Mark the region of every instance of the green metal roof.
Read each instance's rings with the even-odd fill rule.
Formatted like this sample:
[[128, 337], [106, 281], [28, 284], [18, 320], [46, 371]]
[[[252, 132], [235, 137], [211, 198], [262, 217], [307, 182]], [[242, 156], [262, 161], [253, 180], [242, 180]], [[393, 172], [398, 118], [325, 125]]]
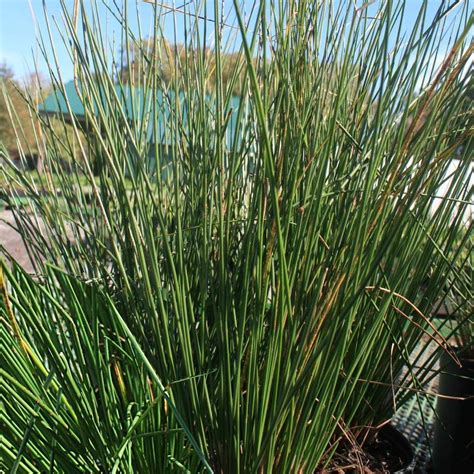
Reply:
[[[68, 115], [69, 111], [65, 97], [63, 93], [56, 88], [39, 106], [39, 111], [43, 113], [52, 114], [61, 114]], [[79, 118], [84, 117], [85, 111], [73, 80], [63, 85], [73, 114]]]
[[[114, 91], [122, 109], [129, 120], [139, 121], [155, 110], [158, 118], [158, 135], [160, 139], [155, 141], [162, 143], [170, 142], [166, 132], [166, 124], [170, 116], [170, 101], [173, 102], [173, 92], [167, 92], [165, 96], [161, 90], [156, 91], [156, 109], [152, 107], [153, 94], [150, 89], [146, 93], [143, 89], [115, 84]], [[62, 114], [67, 120], [70, 115], [68, 103], [73, 116], [80, 121], [85, 120], [85, 112], [83, 101], [79, 95], [74, 80], [64, 84], [65, 95], [60, 89], [55, 89], [39, 106], [39, 113], [54, 115]], [[230, 119], [227, 127], [226, 136], [228, 146], [231, 146], [235, 139], [237, 114], [240, 102], [239, 98], [235, 96], [231, 98], [229, 106]], [[186, 93], [180, 92], [179, 97], [180, 106], [183, 113], [182, 122], [186, 127], [187, 119]], [[107, 112], [108, 106], [104, 93], [100, 100], [93, 104], [96, 115], [100, 108]], [[150, 120], [149, 133], [149, 140], [152, 141], [154, 123]], [[116, 102], [112, 113], [117, 113]], [[211, 104], [213, 98], [209, 95], [208, 99]]]

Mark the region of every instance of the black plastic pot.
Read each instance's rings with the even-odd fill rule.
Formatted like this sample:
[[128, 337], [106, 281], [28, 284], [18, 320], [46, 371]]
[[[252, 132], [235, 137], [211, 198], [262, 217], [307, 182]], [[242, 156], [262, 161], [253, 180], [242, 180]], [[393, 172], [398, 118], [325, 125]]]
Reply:
[[396, 473], [411, 473], [413, 469], [413, 461], [414, 457], [412, 448], [409, 442], [402, 433], [399, 432], [394, 426], [387, 424], [377, 431], [371, 442], [365, 446], [365, 451], [368, 458], [374, 461], [373, 465], [368, 464], [369, 469], [374, 469], [374, 472], [379, 472], [379, 468], [385, 472], [387, 469], [391, 472]]
[[413, 471], [414, 453], [411, 445], [405, 436], [393, 426], [389, 424], [384, 426], [381, 430], [380, 437], [385, 440], [390, 444], [393, 451], [397, 456], [399, 460], [399, 466], [395, 467], [394, 473], [410, 473]]
[[462, 365], [461, 369], [446, 353], [443, 353], [440, 360], [440, 367], [442, 371], [440, 375], [439, 394], [460, 398], [473, 397], [466, 400], [456, 400], [438, 397], [436, 408], [437, 416], [435, 420], [433, 451], [433, 468], [435, 473], [446, 474], [452, 473], [461, 474], [473, 474], [474, 470], [474, 360], [460, 358]]

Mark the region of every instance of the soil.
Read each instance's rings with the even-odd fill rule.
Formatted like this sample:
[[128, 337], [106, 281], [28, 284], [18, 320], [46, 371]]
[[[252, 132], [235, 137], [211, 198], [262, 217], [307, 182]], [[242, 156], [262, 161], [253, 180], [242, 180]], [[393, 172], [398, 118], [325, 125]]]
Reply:
[[409, 460], [406, 452], [404, 452], [390, 440], [384, 437], [382, 430], [382, 434], [376, 434], [373, 440], [363, 448], [356, 446], [344, 445], [334, 456], [326, 468], [320, 471], [320, 474], [344, 474], [348, 473], [377, 474], [386, 474], [396, 472], [404, 468]]

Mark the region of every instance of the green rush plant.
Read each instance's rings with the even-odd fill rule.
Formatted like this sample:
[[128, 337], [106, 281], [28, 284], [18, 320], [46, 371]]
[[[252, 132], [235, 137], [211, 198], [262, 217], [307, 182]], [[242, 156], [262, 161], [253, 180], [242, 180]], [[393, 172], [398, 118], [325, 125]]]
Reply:
[[[2, 320], [2, 454], [8, 466], [30, 472], [169, 472], [264, 473], [313, 472], [323, 467], [341, 446], [369, 441], [377, 427], [389, 421], [397, 405], [415, 393], [419, 398], [433, 370], [409, 361], [414, 350], [434, 342], [438, 351], [450, 348], [431, 320], [431, 313], [453, 271], [452, 251], [461, 234], [471, 232], [463, 220], [473, 194], [470, 183], [472, 124], [469, 96], [472, 15], [469, 1], [441, 2], [433, 17], [425, 1], [408, 23], [409, 2], [389, 0], [372, 3], [344, 1], [193, 2], [177, 9], [153, 2], [76, 2], [72, 8], [62, 0], [62, 20], [45, 16], [45, 28], [39, 41], [62, 114], [55, 118], [74, 129], [75, 135], [64, 133], [27, 96], [45, 171], [32, 180], [3, 156], [4, 200], [10, 205], [35, 269], [32, 277], [9, 262], [4, 264]], [[55, 49], [58, 34], [74, 64], [74, 90], [83, 112], [75, 115]], [[102, 17], [106, 10], [122, 48], [119, 54]], [[61, 166], [63, 150], [77, 157], [72, 174]], [[146, 38], [142, 12], [149, 14], [151, 35]], [[28, 204], [15, 208], [18, 192], [28, 196]], [[443, 197], [438, 190], [448, 178], [451, 184]], [[446, 176], [455, 157], [455, 171]]]
[[[186, 432], [181, 416], [176, 413], [160, 379], [149, 364], [143, 363], [143, 355], [133, 337], [129, 337], [120, 328], [121, 319], [116, 317], [114, 304], [95, 285], [87, 285], [51, 267], [42, 285], [35, 283], [29, 275], [15, 268], [15, 275], [8, 279], [11, 283], [11, 296], [7, 295], [3, 271], [0, 275], [4, 303], [0, 331], [3, 346], [1, 375], [2, 409], [5, 417], [2, 421], [2, 456], [11, 472], [43, 472], [46, 467], [52, 472], [136, 472], [137, 467], [142, 472], [182, 472], [184, 461], [193, 472], [198, 469], [197, 458], [192, 451], [192, 434], [188, 432], [190, 442], [185, 442]], [[26, 314], [29, 319], [28, 329], [18, 323]], [[162, 438], [157, 444], [154, 438]]]

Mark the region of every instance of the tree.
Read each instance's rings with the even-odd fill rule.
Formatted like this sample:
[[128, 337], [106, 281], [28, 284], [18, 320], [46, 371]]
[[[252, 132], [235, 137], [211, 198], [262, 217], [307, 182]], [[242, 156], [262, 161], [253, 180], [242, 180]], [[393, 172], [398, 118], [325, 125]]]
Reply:
[[[0, 87], [2, 91], [0, 95], [0, 142], [12, 158], [24, 157], [30, 161], [30, 166], [35, 166], [38, 171], [42, 171], [45, 152], [57, 154], [68, 168], [73, 164], [69, 162], [71, 157], [76, 161], [79, 157], [79, 149], [76, 145], [77, 137], [72, 126], [68, 124], [60, 117], [49, 117], [42, 121], [37, 112], [36, 108], [48, 95], [51, 90], [51, 84], [39, 73], [34, 73], [25, 78], [21, 85], [14, 77], [12, 69], [5, 63], [0, 65]], [[48, 143], [55, 144], [46, 151], [39, 146], [45, 136], [49, 138]], [[84, 141], [84, 135], [79, 132], [79, 140]]]
[[[208, 48], [195, 48], [181, 44], [173, 44], [163, 40], [157, 44], [153, 39], [149, 38], [130, 44], [122, 49], [122, 63], [118, 72], [119, 79], [126, 84], [137, 85], [142, 84], [149, 73], [156, 74], [162, 84], [167, 85], [176, 79], [183, 79], [188, 72], [199, 62], [203, 63], [207, 74], [205, 78], [206, 86], [210, 91], [215, 89], [217, 77], [214, 51]], [[240, 76], [243, 70], [244, 58], [240, 53], [221, 54], [222, 83], [225, 90], [231, 83], [235, 75]], [[232, 85], [232, 93], [239, 95], [242, 81], [237, 80]]]
[[[34, 125], [25, 94], [28, 95], [29, 91], [23, 88], [15, 79], [12, 69], [5, 63], [0, 64], [0, 88], [2, 89], [0, 95], [0, 141], [9, 153], [14, 156], [19, 156], [19, 148], [20, 146], [24, 154], [29, 155], [37, 153], [38, 149], [35, 134]], [[34, 85], [32, 78], [29, 78], [27, 84]]]

